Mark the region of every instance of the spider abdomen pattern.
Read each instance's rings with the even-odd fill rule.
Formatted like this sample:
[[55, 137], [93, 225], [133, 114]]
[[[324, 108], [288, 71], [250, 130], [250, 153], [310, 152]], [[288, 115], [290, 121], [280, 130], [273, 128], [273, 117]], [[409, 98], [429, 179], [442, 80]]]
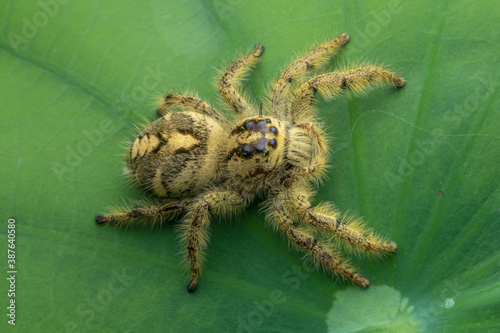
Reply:
[[194, 194], [218, 177], [221, 166], [219, 155], [223, 154], [221, 147], [224, 143], [223, 128], [213, 119], [196, 112], [178, 112], [166, 114], [146, 127], [138, 136], [133, 143], [129, 151], [127, 165], [138, 184], [143, 187], [150, 190], [160, 197], [179, 198]]
[[[369, 229], [361, 219], [341, 212], [330, 203], [324, 202], [314, 206], [312, 202], [316, 187], [324, 172], [329, 160], [328, 140], [312, 104], [316, 93], [326, 98], [332, 98], [346, 91], [363, 92], [375, 83], [387, 83], [396, 88], [405, 87], [405, 80], [391, 72], [379, 67], [368, 65], [357, 68], [332, 71], [314, 76], [312, 70], [318, 70], [351, 39], [347, 33], [318, 46], [302, 57], [291, 63], [281, 74], [272, 87], [268, 101], [259, 108], [241, 95], [239, 85], [244, 75], [259, 59], [264, 51], [263, 45], [257, 45], [253, 51], [233, 62], [219, 80], [219, 95], [236, 115], [228, 119], [209, 104], [196, 96], [171, 93], [161, 99], [157, 112], [162, 116], [144, 128], [133, 142], [128, 152], [127, 166], [136, 183], [156, 197], [157, 203], [142, 205], [132, 209], [122, 207], [109, 214], [95, 216], [98, 224], [127, 225], [139, 219], [153, 223], [180, 217], [179, 232], [189, 273], [188, 291], [193, 293], [197, 289], [201, 272], [203, 254], [208, 242], [210, 221], [213, 215], [221, 216], [243, 210], [258, 196], [263, 197], [262, 208], [268, 223], [286, 238], [293, 247], [305, 253], [310, 260], [327, 271], [364, 287], [369, 287], [370, 281], [355, 269], [339, 250], [343, 247], [360, 252], [384, 255], [398, 250], [396, 243], [382, 238]], [[333, 245], [320, 235], [329, 235], [337, 245]]]

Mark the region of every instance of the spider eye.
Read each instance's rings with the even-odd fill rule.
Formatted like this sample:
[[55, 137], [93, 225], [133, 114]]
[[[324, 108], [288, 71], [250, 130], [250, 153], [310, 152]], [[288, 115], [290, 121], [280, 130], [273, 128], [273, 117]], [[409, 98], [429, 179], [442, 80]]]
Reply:
[[246, 145], [241, 145], [239, 149], [239, 155], [244, 158], [247, 159], [251, 158], [254, 155], [255, 151], [250, 145], [244, 144]]
[[275, 139], [271, 139], [269, 142], [269, 145], [274, 149], [276, 148], [277, 144], [276, 140]]
[[255, 131], [256, 127], [256, 125], [255, 121], [251, 120], [246, 120], [243, 126], [243, 128], [247, 131]]

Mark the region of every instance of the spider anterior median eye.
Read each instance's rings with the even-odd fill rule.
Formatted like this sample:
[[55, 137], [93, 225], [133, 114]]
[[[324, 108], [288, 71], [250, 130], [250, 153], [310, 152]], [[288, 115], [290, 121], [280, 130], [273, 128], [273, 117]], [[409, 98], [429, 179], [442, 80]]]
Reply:
[[240, 146], [240, 147], [239, 151], [241, 156], [244, 158], [251, 158], [254, 154], [255, 150], [250, 146], [245, 144], [245, 145]]
[[256, 150], [261, 151], [265, 150], [266, 145], [267, 141], [265, 138], [260, 138], [262, 139], [257, 140], [252, 143], [252, 146], [254, 146]]
[[248, 120], [247, 120], [244, 125], [243, 127], [248, 131], [251, 131], [255, 129], [255, 125], [256, 125], [254, 121]]

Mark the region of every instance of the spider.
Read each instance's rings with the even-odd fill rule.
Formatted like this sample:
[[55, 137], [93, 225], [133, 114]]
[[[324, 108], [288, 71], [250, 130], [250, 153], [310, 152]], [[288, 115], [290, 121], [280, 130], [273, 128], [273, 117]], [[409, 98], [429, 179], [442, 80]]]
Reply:
[[202, 255], [207, 243], [211, 215], [225, 215], [242, 210], [252, 202], [256, 196], [267, 196], [263, 204], [268, 222], [287, 237], [289, 241], [326, 270], [364, 287], [369, 287], [369, 280], [355, 270], [347, 260], [343, 259], [333, 247], [316, 235], [321, 233], [335, 236], [337, 242], [345, 244], [348, 248], [382, 254], [397, 251], [396, 243], [382, 239], [364, 227], [362, 221], [339, 212], [330, 204], [311, 205], [314, 186], [321, 177], [327, 162], [327, 142], [319, 123], [315, 121], [312, 103], [316, 92], [327, 98], [336, 96], [346, 90], [360, 91], [377, 82], [389, 82], [399, 89], [405, 85], [405, 80], [386, 70], [369, 65], [351, 70], [323, 74], [307, 78], [310, 71], [321, 66], [350, 40], [349, 34], [343, 34], [314, 49], [288, 66], [272, 87], [267, 107], [258, 111], [237, 88], [245, 73], [257, 62], [265, 48], [258, 44], [251, 53], [234, 61], [220, 79], [218, 88], [220, 95], [236, 114], [235, 120], [228, 120], [211, 106], [197, 97], [171, 93], [162, 99], [157, 110], [161, 117], [148, 125], [139, 133], [128, 152], [127, 167], [138, 184], [161, 198], [161, 203], [147, 205], [133, 209], [122, 209], [107, 215], [97, 215], [95, 221], [100, 224], [126, 225], [138, 218], [167, 219], [183, 214], [180, 232], [190, 273], [188, 292], [194, 292], [197, 288], [201, 269]]

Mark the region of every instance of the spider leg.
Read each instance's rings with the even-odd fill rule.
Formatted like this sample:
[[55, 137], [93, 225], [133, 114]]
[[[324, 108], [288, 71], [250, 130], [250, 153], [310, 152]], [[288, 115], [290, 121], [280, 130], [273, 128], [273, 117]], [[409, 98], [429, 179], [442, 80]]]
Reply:
[[364, 227], [359, 219], [354, 219], [342, 214], [325, 204], [316, 207], [312, 207], [309, 201], [310, 193], [304, 189], [299, 187], [289, 191], [285, 195], [284, 201], [289, 204], [289, 209], [299, 218], [315, 228], [337, 236], [346, 244], [363, 251], [376, 252], [380, 253], [387, 252], [394, 252], [398, 249], [396, 243], [391, 241], [386, 241], [375, 235]]
[[[174, 217], [180, 213], [187, 207], [187, 200], [173, 200], [161, 205], [156, 205], [140, 207], [125, 211], [112, 214], [102, 215], [97, 215], [95, 218], [95, 222], [99, 224], [111, 224], [119, 226], [125, 225], [132, 220], [140, 218], [170, 218]], [[153, 225], [157, 219], [153, 219], [152, 221]]]
[[240, 94], [235, 87], [241, 79], [242, 76], [248, 71], [249, 67], [257, 61], [265, 49], [262, 45], [258, 44], [252, 53], [233, 62], [231, 65], [223, 75], [219, 83], [219, 93], [223, 100], [238, 114], [249, 115], [252, 113], [252, 108], [249, 104]]
[[272, 207], [268, 216], [271, 223], [285, 234], [289, 240], [297, 246], [301, 250], [307, 253], [314, 261], [319, 263], [330, 272], [336, 273], [345, 278], [349, 279], [365, 288], [369, 286], [369, 280], [365, 277], [357, 272], [346, 260], [342, 260], [340, 256], [326, 244], [323, 244], [306, 230], [297, 226], [294, 218], [287, 207], [289, 203], [285, 196], [278, 195], [273, 198]]
[[289, 112], [290, 108], [290, 91], [292, 79], [296, 79], [301, 77], [308, 71], [323, 64], [328, 58], [336, 53], [341, 47], [349, 42], [350, 36], [344, 33], [344, 34], [323, 44], [309, 52], [306, 56], [290, 64], [281, 75], [273, 87], [272, 91], [271, 100], [272, 114], [279, 119], [291, 120]]
[[229, 125], [228, 121], [217, 111], [211, 106], [207, 103], [194, 96], [186, 96], [174, 93], [170, 93], [161, 100], [156, 112], [161, 116], [167, 114], [170, 110], [175, 107], [179, 107], [185, 110], [198, 112], [202, 114], [206, 115], [216, 120], [221, 124], [225, 125]]
[[225, 190], [215, 189], [200, 196], [188, 207], [188, 211], [181, 225], [182, 240], [186, 243], [187, 257], [189, 263], [191, 276], [187, 291], [192, 292], [196, 290], [201, 269], [202, 251], [206, 246], [208, 238], [208, 229], [210, 221], [210, 213], [221, 214], [230, 212], [243, 207], [249, 202], [244, 197], [237, 192]]
[[400, 88], [404, 87], [405, 83], [404, 79], [390, 72], [380, 68], [372, 66], [366, 66], [344, 72], [333, 72], [317, 76], [305, 82], [299, 86], [295, 92], [291, 105], [291, 121], [294, 123], [299, 123], [308, 119], [311, 112], [311, 105], [314, 95], [318, 90], [324, 97], [333, 97], [338, 94], [347, 89], [355, 91], [363, 91], [371, 84], [379, 82], [391, 82], [395, 87]]

